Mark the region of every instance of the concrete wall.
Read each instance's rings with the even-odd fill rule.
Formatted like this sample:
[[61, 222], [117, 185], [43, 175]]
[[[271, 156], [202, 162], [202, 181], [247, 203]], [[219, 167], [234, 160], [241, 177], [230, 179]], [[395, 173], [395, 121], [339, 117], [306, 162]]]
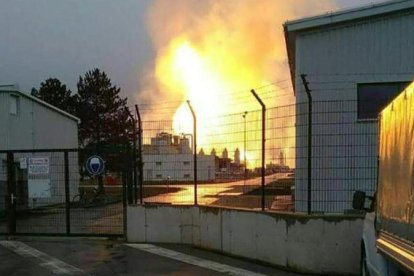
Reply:
[[337, 274], [357, 274], [359, 270], [360, 243], [363, 219], [358, 217], [332, 216], [316, 216], [310, 217], [294, 214], [281, 214], [210, 207], [180, 206], [129, 206], [127, 210], [127, 238], [129, 242], [182, 243], [219, 251], [229, 254], [256, 260], [302, 272]]
[[[313, 107], [313, 176], [313, 187], [312, 194], [314, 212], [341, 212], [351, 208], [352, 198], [354, 190], [365, 190], [370, 194], [375, 191], [377, 170], [377, 138], [378, 129], [376, 120], [358, 120], [357, 112], [358, 96], [357, 92], [358, 84], [371, 83], [410, 81], [413, 77], [414, 59], [414, 36], [408, 34], [414, 27], [414, 10], [408, 10], [404, 12], [348, 22], [327, 27], [311, 29], [296, 33], [296, 66], [295, 70], [296, 80], [296, 102], [307, 103], [307, 97], [299, 74], [307, 74], [307, 78], [314, 102], [321, 101], [339, 101], [327, 103], [315, 103]], [[305, 211], [307, 206], [307, 116], [298, 116], [296, 122], [296, 180], [295, 210]], [[307, 113], [307, 105], [297, 107], [297, 114]]]

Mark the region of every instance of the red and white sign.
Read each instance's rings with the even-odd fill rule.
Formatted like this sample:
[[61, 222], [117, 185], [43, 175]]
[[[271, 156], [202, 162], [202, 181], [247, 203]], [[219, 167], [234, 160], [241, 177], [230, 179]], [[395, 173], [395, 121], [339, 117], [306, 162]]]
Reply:
[[28, 173], [33, 175], [42, 174], [49, 174], [49, 157], [34, 157], [28, 159]]

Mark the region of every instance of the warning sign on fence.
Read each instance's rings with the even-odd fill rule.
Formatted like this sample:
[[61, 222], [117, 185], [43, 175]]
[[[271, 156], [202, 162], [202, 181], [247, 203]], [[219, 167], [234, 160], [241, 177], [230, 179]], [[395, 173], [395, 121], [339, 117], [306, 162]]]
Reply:
[[28, 173], [32, 175], [45, 174], [49, 174], [49, 158], [47, 157], [36, 157], [34, 158], [29, 158], [28, 161]]

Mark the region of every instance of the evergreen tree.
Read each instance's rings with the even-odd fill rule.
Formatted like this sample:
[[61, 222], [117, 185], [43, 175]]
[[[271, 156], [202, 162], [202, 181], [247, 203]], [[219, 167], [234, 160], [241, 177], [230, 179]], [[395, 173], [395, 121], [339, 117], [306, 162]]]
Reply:
[[62, 84], [59, 79], [55, 78], [49, 78], [40, 84], [39, 90], [32, 88], [31, 95], [36, 97], [50, 104], [71, 114], [75, 114], [76, 97], [71, 95], [71, 90], [67, 89], [66, 85]]
[[77, 108], [76, 115], [81, 119], [81, 123], [79, 131], [79, 137], [80, 145], [84, 147], [100, 147], [107, 145], [119, 146], [129, 144], [132, 138], [132, 123], [129, 118], [129, 114], [127, 110], [127, 98], [121, 98], [119, 94], [121, 89], [112, 84], [106, 73], [97, 69], [86, 72], [85, 77], [80, 77], [77, 86], [78, 91]]

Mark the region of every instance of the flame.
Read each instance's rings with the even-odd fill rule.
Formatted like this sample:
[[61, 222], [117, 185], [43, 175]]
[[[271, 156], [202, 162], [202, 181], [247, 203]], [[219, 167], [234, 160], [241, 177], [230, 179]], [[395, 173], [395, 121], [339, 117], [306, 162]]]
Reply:
[[[260, 108], [249, 92], [251, 88], [267, 85], [279, 79], [289, 79], [289, 74], [282, 25], [287, 19], [307, 15], [312, 11], [319, 13], [329, 10], [335, 5], [331, 2], [298, 0], [294, 1], [284, 1], [262, 0], [257, 2], [249, 0], [204, 1], [192, 0], [176, 0], [173, 5], [168, 1], [154, 1], [149, 12], [149, 28], [151, 37], [155, 47], [157, 56], [153, 71], [153, 78], [140, 96], [143, 100], [163, 98], [183, 100], [172, 115], [172, 128], [175, 133], [192, 133], [193, 120], [186, 101], [190, 101], [197, 115], [199, 145], [213, 148], [218, 140], [214, 138], [214, 134], [235, 132], [222, 140], [235, 142], [228, 151], [232, 151], [237, 147], [243, 152], [243, 134], [229, 127], [219, 119], [219, 115], [255, 110]], [[276, 91], [274, 97], [266, 100], [268, 106], [283, 104], [293, 99], [278, 100]], [[258, 158], [258, 152], [248, 152], [250, 163]], [[282, 87], [275, 86], [273, 90], [279, 90], [286, 94]], [[288, 145], [281, 145], [285, 147], [294, 144], [293, 138]], [[244, 100], [239, 99], [246, 96]]]
[[[187, 98], [196, 111], [198, 123], [201, 131], [199, 136], [202, 140], [206, 133], [207, 120], [217, 114], [222, 114], [230, 110], [232, 100], [228, 97], [220, 97], [229, 87], [228, 83], [229, 79], [223, 78], [219, 71], [209, 63], [211, 57], [204, 55], [195, 49], [190, 42], [183, 40], [172, 44], [171, 49], [171, 53], [161, 65], [161, 72], [165, 72], [164, 66], [168, 69], [170, 68], [174, 73], [162, 78], [166, 85], [172, 84], [176, 87], [180, 87], [185, 93]], [[188, 107], [187, 103], [183, 103], [177, 109], [173, 117], [173, 129], [175, 133], [191, 133], [193, 128], [193, 119]], [[206, 142], [201, 140], [202, 144]]]
[[[224, 112], [229, 101], [219, 102], [220, 93], [224, 92], [226, 88], [226, 84], [223, 79], [219, 76], [218, 72], [208, 64], [209, 59], [201, 54], [187, 41], [183, 41], [172, 48], [172, 60], [166, 65], [176, 72], [173, 77], [175, 83], [186, 92], [186, 97], [194, 107], [199, 118], [200, 124], [204, 126], [204, 121], [207, 117], [212, 115], [212, 109], [216, 112]], [[193, 121], [191, 114], [186, 103], [182, 103], [178, 108], [173, 117], [173, 130], [178, 133], [187, 133], [192, 131]]]

